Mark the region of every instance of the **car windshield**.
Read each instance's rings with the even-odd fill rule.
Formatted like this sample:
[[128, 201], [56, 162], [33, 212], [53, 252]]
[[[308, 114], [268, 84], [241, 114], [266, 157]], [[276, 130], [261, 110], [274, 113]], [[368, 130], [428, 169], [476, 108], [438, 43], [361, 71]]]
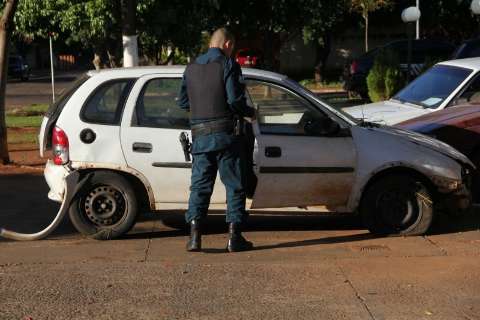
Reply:
[[417, 105], [423, 108], [436, 109], [473, 71], [470, 69], [444, 65], [435, 65], [412, 82], [392, 98], [402, 103], [409, 103]]

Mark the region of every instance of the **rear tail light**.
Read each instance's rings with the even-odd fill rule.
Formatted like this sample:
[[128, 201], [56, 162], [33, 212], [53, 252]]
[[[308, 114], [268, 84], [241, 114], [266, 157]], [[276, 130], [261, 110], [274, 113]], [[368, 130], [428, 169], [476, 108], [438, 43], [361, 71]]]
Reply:
[[68, 137], [62, 129], [55, 127], [53, 130], [52, 138], [53, 160], [56, 165], [61, 165], [65, 164], [69, 162], [69, 144]]
[[357, 72], [358, 70], [358, 63], [355, 59], [351, 64], [350, 69], [350, 74], [353, 74]]

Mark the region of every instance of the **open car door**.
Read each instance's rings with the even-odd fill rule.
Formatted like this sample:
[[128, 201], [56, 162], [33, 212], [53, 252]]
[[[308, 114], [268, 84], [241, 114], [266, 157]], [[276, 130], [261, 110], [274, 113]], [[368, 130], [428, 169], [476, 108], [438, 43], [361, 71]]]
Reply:
[[314, 103], [283, 86], [257, 80], [247, 80], [247, 87], [249, 98], [256, 107], [257, 116], [253, 124], [256, 141], [254, 153], [254, 169], [258, 179], [251, 208], [266, 208], [323, 205], [336, 210], [346, 206], [354, 181], [356, 158], [355, 147], [348, 126], [341, 124], [319, 109]]

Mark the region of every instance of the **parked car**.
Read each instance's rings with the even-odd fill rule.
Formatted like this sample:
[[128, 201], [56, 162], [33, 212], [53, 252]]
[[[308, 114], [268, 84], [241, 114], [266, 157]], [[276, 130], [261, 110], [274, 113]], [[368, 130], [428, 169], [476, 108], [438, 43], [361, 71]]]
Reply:
[[477, 39], [471, 39], [466, 41], [459, 45], [452, 55], [451, 59], [460, 59], [476, 57], [480, 57], [480, 38], [475, 38]]
[[236, 54], [236, 61], [241, 65], [239, 66], [247, 67], [258, 68], [262, 66], [263, 62], [263, 57], [260, 51], [254, 49], [246, 48], [242, 48], [244, 49], [239, 49]]
[[480, 99], [474, 104], [467, 104], [451, 108], [445, 109], [402, 122], [396, 125], [397, 127], [413, 131], [433, 137], [450, 145], [464, 154], [473, 162], [477, 169], [473, 177], [473, 190], [474, 198], [476, 202], [480, 201], [480, 103]]
[[8, 64], [8, 75], [11, 77], [20, 79], [21, 81], [25, 81], [29, 80], [30, 73], [30, 69], [28, 65], [21, 55], [14, 55], [9, 57]]
[[[250, 168], [256, 176], [257, 183], [246, 187], [253, 190], [251, 208], [300, 207], [323, 205], [331, 210], [352, 213], [359, 210], [369, 231], [385, 234], [418, 235], [428, 231], [437, 206], [448, 203], [456, 208], [468, 207], [469, 192], [468, 181], [473, 165], [465, 156], [449, 146], [431, 138], [396, 128], [382, 127], [364, 123], [358, 124], [349, 117], [324, 103], [317, 96], [286, 76], [247, 67], [244, 71], [249, 104], [256, 108], [256, 118], [247, 128], [248, 144], [253, 162]], [[75, 171], [83, 177], [69, 212], [72, 223], [80, 232], [98, 239], [106, 239], [120, 236], [132, 227], [140, 209], [157, 210], [187, 204], [189, 193], [191, 164], [178, 137], [190, 134], [188, 113], [176, 106], [184, 66], [116, 69], [89, 72], [49, 108], [42, 122], [39, 139], [42, 156], [48, 149], [53, 150], [53, 156], [46, 164], [45, 177], [50, 188], [49, 198], [61, 202], [65, 193], [64, 178]], [[217, 181], [211, 201], [212, 205], [225, 203], [225, 188]]]
[[480, 101], [480, 58], [470, 58], [466, 59], [454, 60], [438, 63], [409, 84], [389, 100], [363, 105], [345, 108], [343, 110], [354, 118], [377, 123], [392, 125], [429, 113], [462, 104], [466, 102]]
[[[346, 69], [344, 88], [346, 91], [359, 94], [362, 98], [368, 100], [368, 90], [366, 80], [369, 72], [372, 67], [377, 56], [383, 51], [392, 51], [396, 53], [400, 59], [400, 66], [402, 70], [407, 71], [408, 40], [401, 40], [388, 43], [384, 46], [373, 49], [351, 61], [349, 68]], [[423, 68], [425, 61], [440, 61], [448, 59], [456, 47], [446, 42], [431, 40], [414, 40], [412, 43], [412, 51], [411, 72], [413, 76], [417, 76]]]

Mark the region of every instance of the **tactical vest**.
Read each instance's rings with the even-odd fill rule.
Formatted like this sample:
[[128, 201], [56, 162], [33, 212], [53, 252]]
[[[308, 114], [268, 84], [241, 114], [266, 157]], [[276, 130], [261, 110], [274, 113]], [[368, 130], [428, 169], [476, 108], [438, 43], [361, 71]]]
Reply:
[[231, 117], [232, 113], [229, 108], [226, 95], [224, 77], [224, 59], [218, 59], [206, 64], [201, 64], [195, 63], [188, 65], [185, 72], [187, 87], [187, 91], [190, 107], [190, 115], [192, 120], [214, 119]]

